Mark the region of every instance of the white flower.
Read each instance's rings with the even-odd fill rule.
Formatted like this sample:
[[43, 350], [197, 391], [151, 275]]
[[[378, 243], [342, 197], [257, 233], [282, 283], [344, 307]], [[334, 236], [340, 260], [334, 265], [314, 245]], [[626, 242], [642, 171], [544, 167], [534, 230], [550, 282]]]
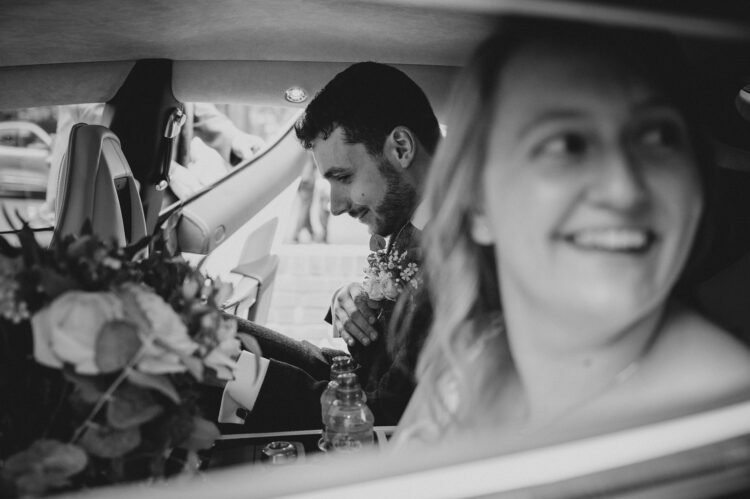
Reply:
[[222, 318], [218, 329], [216, 333], [219, 340], [218, 346], [211, 351], [203, 360], [204, 364], [212, 368], [216, 371], [218, 378], [229, 380], [234, 378], [233, 374], [236, 367], [236, 359], [240, 356], [241, 348], [240, 340], [236, 337], [237, 329], [237, 324], [236, 320], [228, 318]]
[[363, 284], [364, 291], [368, 294], [369, 299], [377, 301], [382, 300], [384, 297], [383, 290], [379, 279], [375, 277], [369, 277], [371, 278], [366, 278]]
[[368, 266], [364, 270], [363, 287], [370, 299], [378, 301], [384, 299], [396, 301], [404, 286], [410, 283], [415, 289], [418, 285], [414, 279], [419, 267], [415, 262], [405, 264], [408, 251], [399, 252], [395, 250], [390, 254], [384, 249], [372, 253], [368, 257]]
[[105, 323], [124, 317], [122, 302], [113, 292], [93, 292], [71, 291], [61, 295], [49, 305], [32, 316], [32, 324], [34, 343], [34, 356], [38, 362], [49, 367], [60, 368], [66, 363], [72, 364], [76, 372], [82, 374], [98, 374], [99, 370], [95, 362], [95, 350], [98, 333]]
[[162, 298], [146, 287], [135, 284], [127, 284], [120, 289], [126, 299], [132, 299], [147, 321], [146, 327], [139, 328], [139, 334], [144, 344], [144, 351], [142, 359], [137, 364], [138, 369], [144, 372], [159, 374], [185, 371], [187, 367], [182, 360], [191, 355], [198, 349], [198, 345], [189, 337], [187, 328], [175, 311]]
[[396, 301], [399, 295], [399, 289], [397, 283], [393, 279], [389, 278], [389, 279], [385, 280], [383, 284], [383, 293], [386, 299], [393, 301]]

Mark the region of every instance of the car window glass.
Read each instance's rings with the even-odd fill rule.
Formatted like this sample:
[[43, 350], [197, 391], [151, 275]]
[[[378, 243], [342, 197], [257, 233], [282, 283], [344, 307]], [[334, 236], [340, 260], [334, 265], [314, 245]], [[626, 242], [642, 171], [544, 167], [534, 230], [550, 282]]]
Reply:
[[[100, 124], [104, 105], [95, 103], [58, 106], [49, 106], [0, 110], [0, 208], [3, 214], [0, 218], [0, 231], [18, 228], [23, 220], [34, 228], [49, 228], [55, 225], [55, 198], [60, 167], [67, 147], [70, 130], [75, 123]], [[40, 234], [39, 239], [46, 240], [46, 234]]]
[[[104, 105], [100, 103], [81, 104], [0, 110], [0, 207], [10, 214], [11, 220], [0, 214], [0, 231], [18, 227], [22, 219], [34, 227], [53, 227], [55, 222], [55, 198], [60, 167], [65, 153], [71, 128], [75, 123], [102, 124]], [[290, 107], [223, 104], [189, 103], [190, 128], [186, 125], [175, 149], [175, 160], [183, 159], [185, 165], [173, 165], [173, 188], [183, 197], [212, 184], [245, 160], [261, 152], [274, 138], [279, 131], [288, 127], [295, 114], [295, 109]]]
[[47, 147], [47, 145], [43, 139], [37, 134], [30, 130], [19, 130], [18, 143], [18, 147], [31, 148], [38, 149]]
[[10, 129], [8, 130], [4, 130], [0, 131], [0, 145], [4, 146], [13, 147], [17, 147], [17, 143], [16, 134], [14, 130]]
[[53, 220], [45, 207], [51, 160], [57, 130], [58, 114], [58, 106], [40, 107], [0, 110], [0, 231], [19, 226], [22, 219], [37, 228], [51, 225]]

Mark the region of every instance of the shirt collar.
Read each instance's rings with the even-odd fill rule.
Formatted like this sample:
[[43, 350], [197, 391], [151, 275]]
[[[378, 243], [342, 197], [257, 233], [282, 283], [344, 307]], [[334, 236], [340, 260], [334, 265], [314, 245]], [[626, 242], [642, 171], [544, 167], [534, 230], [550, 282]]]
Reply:
[[412, 217], [411, 222], [414, 227], [420, 231], [424, 230], [425, 225], [429, 222], [429, 213], [427, 205], [423, 200], [417, 207]]

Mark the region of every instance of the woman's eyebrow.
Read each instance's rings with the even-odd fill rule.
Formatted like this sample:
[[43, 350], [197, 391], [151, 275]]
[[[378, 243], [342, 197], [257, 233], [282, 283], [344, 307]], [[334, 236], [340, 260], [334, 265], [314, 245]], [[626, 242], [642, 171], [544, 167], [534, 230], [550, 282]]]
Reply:
[[586, 114], [578, 109], [573, 109], [559, 108], [545, 111], [539, 114], [533, 115], [532, 116], [527, 123], [522, 126], [517, 134], [517, 139], [521, 139], [524, 137], [535, 128], [549, 121], [576, 119], [580, 118]]
[[665, 95], [655, 95], [641, 101], [635, 106], [635, 110], [640, 111], [649, 110], [671, 112], [679, 115], [680, 113], [674, 103]]

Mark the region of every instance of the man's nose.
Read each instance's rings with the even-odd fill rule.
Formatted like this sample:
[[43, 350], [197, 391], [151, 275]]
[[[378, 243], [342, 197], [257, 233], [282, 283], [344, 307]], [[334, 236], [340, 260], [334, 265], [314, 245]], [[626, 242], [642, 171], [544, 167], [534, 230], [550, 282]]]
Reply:
[[351, 204], [348, 196], [341, 188], [336, 186], [332, 186], [331, 190], [330, 199], [330, 209], [331, 213], [335, 216], [348, 212], [350, 210]]
[[601, 203], [619, 209], [635, 209], [641, 207], [648, 200], [648, 189], [644, 175], [644, 167], [635, 155], [623, 148], [616, 148], [605, 155], [598, 173], [595, 189], [591, 191], [591, 197]]

